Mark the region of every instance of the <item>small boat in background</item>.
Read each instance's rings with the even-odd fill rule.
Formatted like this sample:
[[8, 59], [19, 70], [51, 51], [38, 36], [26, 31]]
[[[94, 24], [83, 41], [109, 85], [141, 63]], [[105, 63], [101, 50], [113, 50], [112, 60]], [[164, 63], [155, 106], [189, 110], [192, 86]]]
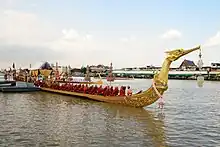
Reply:
[[40, 88], [39, 87], [35, 87], [33, 83], [23, 82], [16, 82], [15, 86], [13, 86], [1, 87], [0, 90], [2, 92], [12, 92], [10, 93], [17, 92], [29, 92], [40, 91]]
[[0, 81], [0, 85], [3, 84], [10, 84], [16, 81]]
[[4, 92], [12, 93], [17, 92], [31, 92], [40, 91], [40, 88], [36, 87], [16, 87], [12, 86], [14, 87], [7, 87], [1, 88], [1, 91]]
[[2, 73], [0, 73], [0, 87], [4, 87], [15, 86], [16, 81], [12, 80], [5, 80], [5, 75]]
[[0, 81], [0, 87], [8, 87], [15, 86], [16, 85], [16, 81]]

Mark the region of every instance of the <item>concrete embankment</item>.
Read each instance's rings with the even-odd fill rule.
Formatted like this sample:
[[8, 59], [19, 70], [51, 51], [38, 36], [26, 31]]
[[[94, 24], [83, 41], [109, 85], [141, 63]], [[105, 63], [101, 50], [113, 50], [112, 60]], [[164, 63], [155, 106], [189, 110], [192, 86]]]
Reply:
[[[170, 71], [168, 77], [169, 79], [184, 80], [196, 80], [198, 75], [200, 75], [200, 74], [205, 77], [205, 80], [218, 81], [220, 81], [220, 71], [210, 71], [212, 72], [204, 71], [174, 71]], [[133, 78], [131, 77], [138, 78], [149, 78], [149, 79], [153, 78], [153, 77], [156, 72], [157, 71], [124, 71], [120, 70], [122, 71], [113, 71], [113, 74], [117, 77], [126, 77]]]

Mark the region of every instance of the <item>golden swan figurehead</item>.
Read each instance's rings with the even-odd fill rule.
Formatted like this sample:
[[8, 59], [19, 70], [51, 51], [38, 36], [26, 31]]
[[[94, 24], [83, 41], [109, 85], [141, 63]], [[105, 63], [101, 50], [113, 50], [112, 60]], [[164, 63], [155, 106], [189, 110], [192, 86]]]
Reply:
[[165, 59], [167, 59], [172, 62], [172, 61], [176, 61], [177, 60], [181, 57], [187, 54], [189, 54], [189, 53], [194, 51], [200, 49], [200, 46], [196, 47], [191, 49], [185, 50], [181, 48], [182, 49], [177, 49], [170, 51], [164, 52], [167, 53], [167, 58]]

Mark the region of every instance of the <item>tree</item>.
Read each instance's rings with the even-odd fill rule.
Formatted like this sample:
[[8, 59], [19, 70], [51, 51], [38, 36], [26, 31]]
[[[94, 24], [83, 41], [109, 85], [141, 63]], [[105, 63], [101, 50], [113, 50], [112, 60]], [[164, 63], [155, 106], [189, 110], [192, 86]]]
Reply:
[[87, 71], [86, 67], [84, 67], [82, 66], [80, 71], [82, 72], [80, 73], [86, 74], [86, 69]]

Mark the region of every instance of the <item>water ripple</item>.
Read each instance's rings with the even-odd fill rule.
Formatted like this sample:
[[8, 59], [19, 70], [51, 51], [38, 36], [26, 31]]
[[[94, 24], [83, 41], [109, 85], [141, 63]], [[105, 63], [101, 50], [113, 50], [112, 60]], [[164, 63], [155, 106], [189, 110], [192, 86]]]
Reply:
[[[203, 88], [198, 88], [195, 81], [179, 81], [171, 80], [169, 89], [164, 96], [166, 102], [164, 111], [156, 110], [156, 103], [144, 109], [132, 108], [82, 99], [45, 93], [45, 92], [21, 94], [6, 94], [0, 93], [0, 146], [74, 146], [78, 147], [93, 146], [106, 146], [110, 147], [119, 146], [126, 147], [135, 146], [133, 147], [142, 146], [173, 146], [220, 146], [220, 118], [219, 110], [220, 106], [220, 95], [219, 83], [206, 82]], [[131, 85], [135, 89], [144, 89], [151, 84], [151, 80], [135, 80], [138, 84]], [[126, 81], [125, 85], [135, 83]]]

